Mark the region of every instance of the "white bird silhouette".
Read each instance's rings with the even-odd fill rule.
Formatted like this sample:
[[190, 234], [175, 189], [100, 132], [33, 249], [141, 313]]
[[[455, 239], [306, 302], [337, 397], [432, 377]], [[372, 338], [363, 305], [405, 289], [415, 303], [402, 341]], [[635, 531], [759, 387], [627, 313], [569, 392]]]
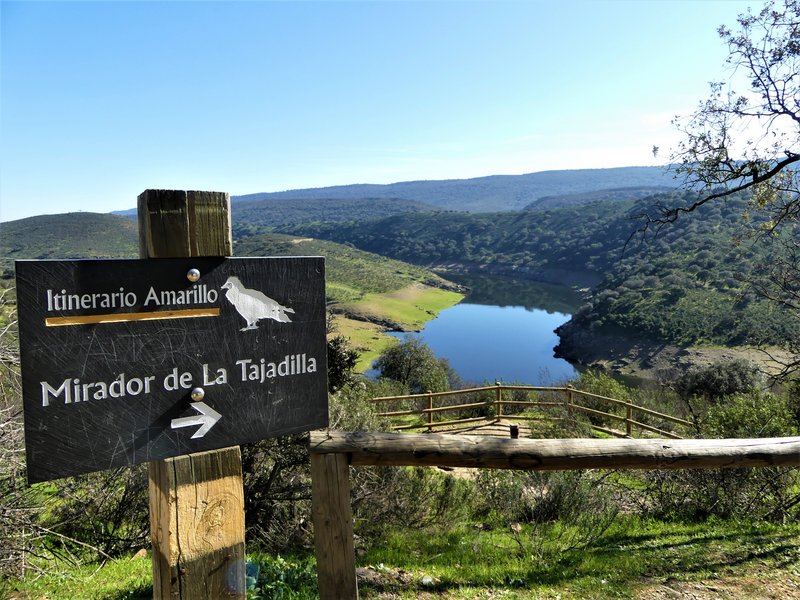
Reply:
[[221, 289], [227, 290], [225, 296], [231, 303], [240, 315], [246, 320], [247, 324], [241, 331], [257, 328], [257, 321], [264, 319], [272, 319], [284, 323], [292, 322], [287, 313], [295, 313], [293, 309], [284, 306], [257, 290], [246, 288], [236, 276], [230, 276]]

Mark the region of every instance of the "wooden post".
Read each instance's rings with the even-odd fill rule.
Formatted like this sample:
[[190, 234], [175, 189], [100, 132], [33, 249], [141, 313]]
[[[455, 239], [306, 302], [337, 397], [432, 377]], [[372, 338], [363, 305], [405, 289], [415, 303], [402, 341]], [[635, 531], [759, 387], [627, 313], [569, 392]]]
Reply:
[[[246, 598], [245, 578], [244, 501], [241, 456], [238, 446], [224, 449], [149, 462], [150, 517], [153, 552], [153, 595], [155, 599], [210, 600]], [[147, 258], [230, 256], [232, 252], [230, 201], [227, 193], [163, 190], [147, 190], [138, 197], [140, 257]]]
[[432, 391], [428, 389], [428, 399], [427, 397], [428, 405], [428, 431], [431, 432], [433, 431], [433, 400]]
[[570, 385], [566, 385], [566, 398], [565, 402], [566, 406], [567, 414], [570, 419], [573, 415], [573, 387]]
[[346, 454], [316, 454], [311, 452], [312, 493], [312, 510], [319, 591], [320, 600], [349, 600], [358, 598], [350, 493], [348, 460]]
[[496, 388], [496, 397], [495, 404], [496, 420], [502, 420], [502, 391], [501, 382], [495, 382]]
[[627, 403], [626, 408], [626, 434], [628, 437], [632, 437], [632, 405], [629, 403]]

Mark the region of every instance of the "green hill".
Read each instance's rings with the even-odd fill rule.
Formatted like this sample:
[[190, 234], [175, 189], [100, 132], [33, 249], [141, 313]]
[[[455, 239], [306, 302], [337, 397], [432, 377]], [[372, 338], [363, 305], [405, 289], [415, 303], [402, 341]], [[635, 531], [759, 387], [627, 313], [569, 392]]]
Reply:
[[[690, 204], [693, 196], [677, 192], [633, 199], [622, 193], [623, 199], [610, 199], [553, 209], [471, 214], [459, 211], [404, 212], [377, 219], [291, 224], [306, 217], [302, 208], [286, 210], [279, 230], [292, 237], [260, 233], [262, 225], [251, 223], [246, 235], [236, 237], [235, 252], [239, 255], [324, 255], [328, 265], [328, 300], [336, 313], [385, 328], [415, 328], [426, 319], [424, 311], [405, 315], [390, 295], [402, 292], [408, 302], [411, 286], [420, 284], [431, 290], [448, 290], [448, 284], [425, 269], [433, 268], [448, 272], [488, 272], [585, 288], [585, 303], [561, 330], [563, 356], [576, 359], [586, 332], [614, 334], [684, 347], [696, 344], [738, 346], [756, 343], [775, 344], [800, 336], [797, 325], [750, 289], [782, 246], [771, 236], [747, 237], [748, 224], [741, 217], [748, 200], [738, 196], [723, 203], [712, 203], [650, 236], [644, 244], [635, 234], [643, 214], [653, 214], [659, 205]], [[83, 213], [38, 217], [0, 225], [2, 259], [98, 256], [136, 256], [136, 223], [121, 217]], [[287, 206], [274, 199], [244, 204], [242, 215], [257, 219], [266, 206]], [[339, 219], [359, 206], [365, 215], [374, 214], [365, 203], [346, 201], [326, 216]], [[439, 300], [426, 299], [415, 304], [419, 307]]]
[[635, 234], [644, 213], [654, 214], [658, 205], [687, 204], [692, 196], [674, 193], [635, 200], [607, 201], [540, 212], [406, 214], [367, 223], [297, 226], [292, 233], [326, 238], [424, 266], [452, 270], [490, 272], [578, 286], [592, 286], [585, 303], [561, 333], [583, 329], [602, 330], [679, 345], [706, 344], [741, 345], [757, 342], [775, 344], [799, 334], [794, 323], [750, 291], [750, 283], [756, 280], [778, 248], [770, 237], [748, 238], [742, 212], [748, 206], [745, 198], [733, 198], [725, 203], [712, 203], [641, 241]]
[[[234, 216], [234, 228], [245, 234], [252, 233], [253, 227], [285, 226], [295, 223], [369, 219], [404, 212], [444, 210], [475, 212], [515, 211], [524, 209], [541, 210], [608, 200], [635, 199], [661, 191], [675, 190], [680, 184], [673, 171], [666, 167], [628, 167], [596, 169], [555, 170], [516, 175], [496, 175], [466, 179], [409, 181], [387, 184], [358, 184], [246, 194], [231, 197]], [[114, 213], [135, 218], [136, 210], [130, 209]]]
[[542, 197], [525, 207], [525, 210], [547, 210], [559, 208], [570, 207], [602, 201], [637, 200], [660, 193], [666, 193], [672, 190], [666, 186], [640, 186], [638, 187], [612, 188], [579, 193]]
[[615, 202], [538, 212], [465, 213], [457, 212], [405, 214], [369, 222], [353, 222], [341, 224], [309, 224], [286, 228], [287, 232], [351, 244], [365, 250], [423, 266], [463, 271], [484, 271], [518, 276], [536, 280], [585, 286], [597, 283], [620, 255], [621, 249], [630, 234], [632, 224], [622, 217], [633, 205], [629, 202]]
[[112, 258], [125, 257], [134, 257], [138, 255], [138, 227], [136, 222], [124, 217], [108, 214], [78, 212], [54, 215], [37, 216], [14, 221], [0, 223], [0, 261], [5, 277], [13, 274], [13, 260], [20, 259]]
[[[438, 311], [459, 301], [462, 297], [457, 286], [425, 269], [328, 241], [307, 239], [277, 234], [260, 233], [235, 240], [234, 253], [239, 256], [324, 256], [326, 260], [326, 295], [330, 311], [336, 315], [335, 322], [338, 331], [351, 339], [362, 354], [361, 368], [366, 369], [381, 350], [394, 339], [383, 334], [388, 329], [418, 329]], [[113, 258], [138, 256], [137, 222], [122, 216], [88, 213], [70, 213], [35, 217], [0, 224], [0, 263], [3, 267], [3, 277], [8, 280], [13, 277], [13, 259]], [[7, 280], [0, 288], [14, 284]]]
[[313, 199], [291, 198], [269, 198], [232, 202], [232, 210], [234, 237], [243, 237], [259, 231], [308, 222], [337, 222], [375, 219], [398, 214], [436, 210], [433, 206], [414, 201], [392, 198], [361, 198], [349, 199], [323, 198]]
[[[656, 237], [644, 245], [635, 245], [587, 295], [582, 306], [558, 331], [561, 341], [556, 354], [571, 360], [583, 360], [592, 348], [607, 346], [622, 335], [631, 343], [645, 342], [652, 349], [634, 353], [648, 361], [645, 355], [660, 343], [680, 348], [693, 346], [760, 347], [790, 346], [800, 339], [800, 322], [786, 308], [765, 298], [758, 290], [762, 286], [770, 286], [766, 276], [779, 258], [794, 251], [785, 242], [800, 235], [797, 227], [785, 226], [782, 237], [775, 235], [750, 235], [758, 228], [742, 220], [742, 212], [747, 206], [746, 199], [731, 198], [727, 203], [711, 203], [702, 207], [698, 212], [661, 229]], [[768, 363], [773, 362], [765, 355], [752, 355], [750, 359]]]
[[64, 214], [36, 216], [19, 220], [0, 223], [0, 255], [6, 258], [82, 258], [93, 257], [104, 258], [134, 256], [138, 253], [138, 227], [136, 222], [119, 216], [107, 214], [78, 212]]
[[328, 285], [326, 293], [328, 302], [334, 304], [354, 302], [363, 299], [367, 294], [393, 292], [415, 284], [448, 290], [457, 290], [458, 286], [423, 268], [364, 251], [345, 245], [323, 240], [268, 233], [243, 238], [234, 242], [234, 251], [237, 256], [325, 256]]

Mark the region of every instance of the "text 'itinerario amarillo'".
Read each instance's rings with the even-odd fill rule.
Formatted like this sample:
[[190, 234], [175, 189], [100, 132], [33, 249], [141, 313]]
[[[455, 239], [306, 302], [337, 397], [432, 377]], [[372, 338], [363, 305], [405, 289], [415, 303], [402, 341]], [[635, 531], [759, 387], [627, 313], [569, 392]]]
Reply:
[[[59, 290], [46, 289], [46, 300], [47, 312], [105, 309], [131, 308], [139, 306], [139, 296], [134, 291], [126, 291], [125, 287], [120, 287], [118, 291], [108, 292], [72, 293], [65, 289]], [[204, 284], [200, 284], [184, 290], [158, 290], [151, 286], [144, 297], [141, 306], [146, 307], [201, 305], [215, 304], [219, 298], [218, 291]]]

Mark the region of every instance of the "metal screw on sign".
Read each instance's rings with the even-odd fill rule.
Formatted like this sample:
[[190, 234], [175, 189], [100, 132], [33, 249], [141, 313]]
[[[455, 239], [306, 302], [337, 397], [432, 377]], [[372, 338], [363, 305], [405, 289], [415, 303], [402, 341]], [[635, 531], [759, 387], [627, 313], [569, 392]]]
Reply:
[[198, 281], [199, 280], [201, 275], [199, 270], [195, 268], [191, 268], [187, 273], [187, 278], [190, 282], [194, 283]]
[[205, 393], [203, 388], [199, 387], [195, 388], [191, 391], [191, 399], [196, 402], [199, 401], [203, 400]]

